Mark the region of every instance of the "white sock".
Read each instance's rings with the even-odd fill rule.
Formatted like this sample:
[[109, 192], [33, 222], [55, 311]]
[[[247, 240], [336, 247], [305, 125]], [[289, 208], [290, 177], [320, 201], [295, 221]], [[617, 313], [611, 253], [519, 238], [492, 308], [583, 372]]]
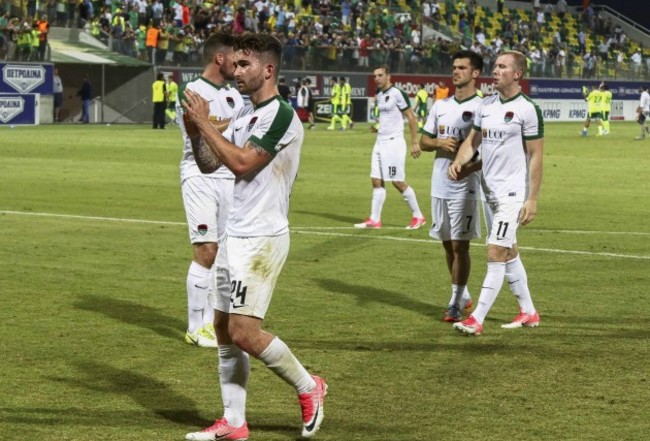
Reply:
[[373, 188], [373, 191], [371, 207], [371, 213], [370, 217], [373, 221], [377, 222], [381, 220], [381, 216], [382, 210], [386, 197], [386, 191], [384, 187], [378, 188]]
[[461, 304], [465, 299], [465, 293], [467, 289], [465, 285], [460, 285], [452, 284], [452, 295], [448, 305], [454, 306], [461, 309]]
[[406, 201], [413, 214], [413, 217], [422, 218], [423, 216], [418, 204], [415, 192], [410, 185], [402, 194], [403, 199]]
[[192, 261], [188, 272], [186, 284], [188, 300], [188, 332], [195, 333], [204, 326], [203, 319], [203, 313], [204, 309], [209, 309], [207, 299], [210, 280], [210, 269], [206, 268], [194, 261]]
[[205, 326], [209, 324], [214, 324], [214, 310], [208, 303], [210, 302], [206, 302], [206, 306], [203, 310], [202, 319], [203, 326]]
[[276, 336], [263, 352], [259, 356], [260, 360], [272, 371], [286, 382], [291, 385], [297, 390], [298, 394], [309, 392], [317, 385], [311, 376], [291, 352], [287, 345]]
[[218, 349], [219, 357], [219, 376], [221, 388], [221, 392], [224, 409], [224, 416], [230, 425], [236, 427], [240, 427], [246, 420], [246, 409], [247, 387], [250, 371], [249, 355], [240, 349], [235, 345], [220, 345]]
[[466, 285], [462, 295], [462, 299], [464, 303], [467, 303], [470, 299], [471, 301], [471, 295]]
[[507, 262], [505, 276], [513, 293], [517, 299], [523, 313], [532, 314], [536, 311], [535, 310], [527, 283], [527, 274], [519, 255], [517, 257]]
[[482, 324], [489, 311], [501, 289], [504, 279], [506, 267], [506, 264], [502, 262], [488, 262], [487, 267], [487, 272], [483, 284], [476, 309], [472, 312], [472, 316], [480, 323]]

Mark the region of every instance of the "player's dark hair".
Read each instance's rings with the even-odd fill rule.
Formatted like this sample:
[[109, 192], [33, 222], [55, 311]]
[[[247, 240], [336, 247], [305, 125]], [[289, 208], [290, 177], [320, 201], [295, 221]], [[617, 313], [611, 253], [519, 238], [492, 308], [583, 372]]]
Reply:
[[453, 61], [457, 59], [469, 59], [472, 69], [481, 72], [484, 65], [483, 60], [481, 56], [475, 52], [470, 50], [462, 50], [457, 52], [453, 55], [452, 60]]
[[203, 51], [203, 61], [205, 65], [211, 63], [217, 53], [223, 51], [227, 48], [233, 48], [235, 43], [236, 37], [230, 34], [223, 32], [217, 32], [210, 35], [205, 41]]
[[386, 65], [379, 65], [373, 68], [373, 73], [375, 70], [382, 69], [385, 71], [386, 75], [388, 75], [390, 74], [390, 70], [388, 66]]
[[245, 33], [235, 40], [234, 47], [235, 51], [241, 51], [245, 53], [255, 53], [259, 55], [260, 59], [274, 65], [274, 73], [277, 78], [280, 70], [283, 46], [279, 39], [272, 35], [260, 33]]

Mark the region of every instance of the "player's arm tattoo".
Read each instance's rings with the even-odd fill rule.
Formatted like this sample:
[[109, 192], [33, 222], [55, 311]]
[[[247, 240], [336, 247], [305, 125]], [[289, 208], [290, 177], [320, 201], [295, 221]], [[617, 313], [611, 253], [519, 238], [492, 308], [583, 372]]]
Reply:
[[271, 154], [265, 149], [253, 141], [252, 140], [248, 140], [245, 145], [246, 148], [253, 150], [256, 152], [258, 156], [263, 156], [270, 159], [272, 158]]
[[222, 164], [201, 137], [196, 137], [191, 139], [192, 148], [195, 160], [201, 172], [205, 174], [211, 173], [217, 170]]

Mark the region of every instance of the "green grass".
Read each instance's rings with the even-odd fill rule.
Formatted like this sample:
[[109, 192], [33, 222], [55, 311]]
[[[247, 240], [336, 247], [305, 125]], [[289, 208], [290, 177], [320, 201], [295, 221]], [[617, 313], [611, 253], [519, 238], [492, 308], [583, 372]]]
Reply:
[[[374, 141], [364, 125], [349, 132], [307, 131], [300, 171], [291, 200], [292, 246], [264, 326], [282, 337], [310, 370], [325, 377], [330, 385], [326, 417], [318, 440], [507, 440], [640, 440], [648, 438], [649, 356], [650, 194], [647, 173], [650, 141], [635, 142], [636, 124], [614, 122], [612, 136], [580, 138], [578, 124], [547, 124], [545, 173], [538, 219], [518, 234], [534, 300], [543, 320], [540, 328], [509, 331], [499, 328], [516, 314], [516, 302], [505, 287], [492, 309], [481, 337], [467, 339], [439, 320], [451, 292], [441, 245], [428, 239], [427, 230], [405, 231], [410, 213], [396, 191], [389, 189], [381, 231], [358, 231], [349, 227], [367, 216], [370, 207], [369, 156]], [[43, 126], [0, 130], [0, 440], [182, 440], [184, 434], [210, 423], [220, 412], [215, 351], [188, 347], [182, 341], [186, 320], [185, 275], [191, 258], [177, 172], [181, 149], [177, 130], [155, 131], [143, 126]], [[252, 440], [295, 440], [300, 432], [299, 412], [293, 390], [254, 361], [247, 408]], [[407, 180], [416, 189], [424, 213], [430, 211], [429, 192], [432, 155], [407, 160]], [[473, 269], [469, 290], [477, 297], [485, 271], [483, 241], [472, 244]]]

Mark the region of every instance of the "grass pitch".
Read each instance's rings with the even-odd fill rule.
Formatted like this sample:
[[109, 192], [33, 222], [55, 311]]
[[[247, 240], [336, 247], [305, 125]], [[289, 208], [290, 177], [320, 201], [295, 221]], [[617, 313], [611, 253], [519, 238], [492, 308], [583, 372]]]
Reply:
[[[451, 290], [441, 245], [429, 239], [427, 229], [404, 231], [411, 215], [395, 189], [389, 188], [381, 231], [359, 231], [350, 227], [368, 216], [370, 206], [369, 157], [374, 138], [363, 124], [348, 132], [307, 131], [300, 171], [291, 200], [292, 247], [264, 326], [281, 336], [311, 371], [325, 377], [330, 385], [325, 420], [317, 440], [452, 440], [466, 437], [477, 440], [646, 440], [650, 394], [648, 367], [650, 238], [647, 167], [650, 141], [635, 142], [636, 124], [614, 122], [609, 137], [579, 137], [580, 124], [546, 124], [544, 181], [537, 220], [518, 234], [532, 295], [543, 320], [539, 329], [503, 330], [499, 327], [516, 315], [517, 304], [505, 285], [486, 322], [484, 336], [465, 338], [440, 320]], [[0, 130], [0, 440], [182, 440], [185, 433], [209, 425], [220, 412], [215, 351], [186, 346], [182, 341], [186, 320], [185, 276], [191, 257], [177, 174], [181, 151], [178, 130], [154, 131], [144, 126], [43, 126]], [[252, 440], [295, 440], [300, 432], [299, 408], [292, 389], [254, 360], [247, 408]], [[431, 153], [407, 162], [407, 179], [416, 191], [423, 211], [430, 212]], [[485, 248], [481, 240], [473, 242], [470, 290], [476, 299], [485, 273]]]

